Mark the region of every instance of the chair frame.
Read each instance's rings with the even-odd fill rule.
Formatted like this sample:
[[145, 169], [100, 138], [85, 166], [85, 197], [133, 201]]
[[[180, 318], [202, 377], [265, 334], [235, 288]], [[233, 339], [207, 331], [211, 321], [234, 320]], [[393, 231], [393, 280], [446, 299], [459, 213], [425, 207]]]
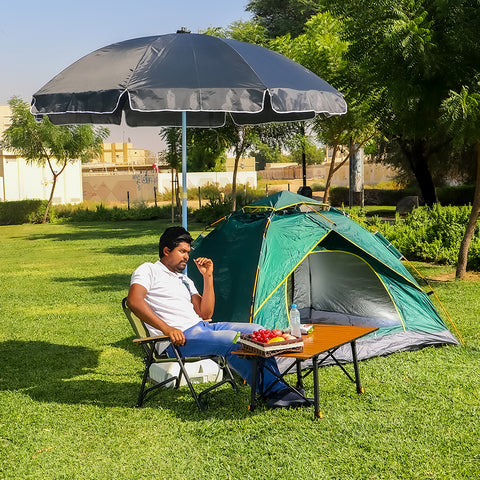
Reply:
[[[238, 387], [231, 370], [225, 357], [218, 355], [191, 357], [183, 357], [180, 352], [177, 346], [172, 343], [169, 337], [164, 335], [156, 336], [150, 336], [145, 324], [131, 311], [125, 297], [122, 301], [122, 308], [132, 327], [137, 337], [132, 341], [136, 344], [142, 347], [144, 354], [143, 362], [145, 366], [142, 377], [142, 381], [136, 407], [141, 408], [147, 395], [151, 392], [166, 385], [171, 382], [175, 382], [174, 388], [178, 390], [183, 375], [189, 388], [191, 394], [199, 411], [204, 411], [205, 407], [202, 401], [204, 395], [228, 382], [236, 392], [240, 391]], [[203, 359], [211, 359], [215, 361], [223, 371], [223, 376], [222, 380], [198, 392], [195, 390], [188, 373], [185, 364], [202, 360]], [[178, 363], [180, 370], [179, 374], [166, 379], [158, 383], [149, 378], [149, 374], [150, 366], [156, 363]], [[168, 357], [165, 350], [170, 346], [176, 357]], [[162, 343], [166, 345], [161, 354], [157, 352], [157, 345]], [[147, 381], [155, 384], [146, 388]]]

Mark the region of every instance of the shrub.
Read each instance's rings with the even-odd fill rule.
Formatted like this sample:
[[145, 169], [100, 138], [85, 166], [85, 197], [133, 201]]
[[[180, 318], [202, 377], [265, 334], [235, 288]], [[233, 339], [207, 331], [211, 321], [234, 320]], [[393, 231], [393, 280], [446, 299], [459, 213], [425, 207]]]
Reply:
[[[16, 225], [26, 223], [42, 223], [43, 218], [48, 201], [44, 200], [24, 200], [20, 201], [16, 201], [0, 202], [0, 225]], [[54, 218], [54, 212], [51, 208], [47, 218], [48, 222]]]
[[463, 205], [467, 205], [472, 203], [474, 198], [474, 185], [463, 185], [459, 186], [445, 186], [436, 189], [439, 202], [443, 205], [451, 205], [456, 206]]
[[[210, 225], [225, 216], [230, 214], [232, 211], [232, 199], [231, 195], [227, 195], [223, 198], [212, 198], [207, 205], [201, 207], [193, 212], [193, 215], [196, 221], [205, 225]], [[240, 209], [249, 204], [254, 202], [264, 195], [257, 195], [248, 190], [246, 196], [242, 193], [237, 193], [237, 199], [236, 208]]]
[[[470, 215], [471, 207], [467, 206], [456, 207], [452, 206], [442, 206], [438, 204], [431, 207], [421, 207], [414, 209], [412, 213], [401, 219], [397, 214], [395, 224], [382, 223], [374, 220], [375, 226], [392, 244], [408, 258], [414, 260], [433, 262], [452, 265], [456, 264], [461, 241]], [[480, 270], [480, 234], [478, 224], [470, 246], [467, 268], [474, 270]]]
[[113, 221], [136, 220], [171, 219], [171, 205], [149, 207], [142, 203], [139, 204], [134, 205], [129, 209], [116, 206], [110, 208], [100, 204], [90, 208], [82, 205], [77, 207], [67, 207], [63, 206], [59, 209], [57, 214], [59, 218], [68, 221], [78, 222], [95, 221]]

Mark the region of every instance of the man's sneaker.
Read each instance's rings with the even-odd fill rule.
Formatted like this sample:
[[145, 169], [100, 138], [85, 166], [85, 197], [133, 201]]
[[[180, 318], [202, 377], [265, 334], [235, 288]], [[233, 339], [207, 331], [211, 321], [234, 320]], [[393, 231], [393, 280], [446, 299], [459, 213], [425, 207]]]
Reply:
[[[289, 389], [283, 389], [282, 391], [276, 392], [269, 396], [266, 400], [266, 404], [268, 408], [296, 408], [305, 407], [311, 405], [314, 399], [306, 399], [299, 395], [295, 392]], [[304, 395], [306, 393], [302, 388], [298, 390]]]

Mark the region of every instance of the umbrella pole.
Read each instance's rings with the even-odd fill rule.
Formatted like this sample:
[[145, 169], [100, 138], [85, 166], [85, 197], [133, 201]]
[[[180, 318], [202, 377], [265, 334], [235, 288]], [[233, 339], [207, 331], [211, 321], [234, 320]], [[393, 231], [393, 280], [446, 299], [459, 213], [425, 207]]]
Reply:
[[186, 111], [182, 111], [182, 226], [188, 231], [187, 224], [187, 167], [186, 134]]

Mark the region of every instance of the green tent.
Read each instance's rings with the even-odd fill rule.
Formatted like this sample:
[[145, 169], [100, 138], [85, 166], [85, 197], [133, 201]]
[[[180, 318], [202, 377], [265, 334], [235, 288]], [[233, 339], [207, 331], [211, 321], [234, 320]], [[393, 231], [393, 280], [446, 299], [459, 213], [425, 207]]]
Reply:
[[[458, 344], [457, 340], [447, 328], [429, 298], [401, 262], [402, 255], [380, 234], [373, 234], [356, 223], [344, 212], [303, 196], [284, 191], [268, 197], [233, 213], [217, 224], [209, 234], [198, 236], [193, 245], [193, 257], [208, 256], [214, 261], [216, 302], [213, 321], [256, 322], [267, 328], [286, 328], [289, 324], [288, 312], [291, 303], [297, 303], [303, 323], [317, 323], [378, 326], [379, 330], [358, 342], [357, 348], [360, 359], [437, 344]], [[203, 284], [196, 267], [190, 266], [189, 273], [199, 287]], [[350, 361], [350, 349], [346, 348], [335, 356], [341, 361]]]

